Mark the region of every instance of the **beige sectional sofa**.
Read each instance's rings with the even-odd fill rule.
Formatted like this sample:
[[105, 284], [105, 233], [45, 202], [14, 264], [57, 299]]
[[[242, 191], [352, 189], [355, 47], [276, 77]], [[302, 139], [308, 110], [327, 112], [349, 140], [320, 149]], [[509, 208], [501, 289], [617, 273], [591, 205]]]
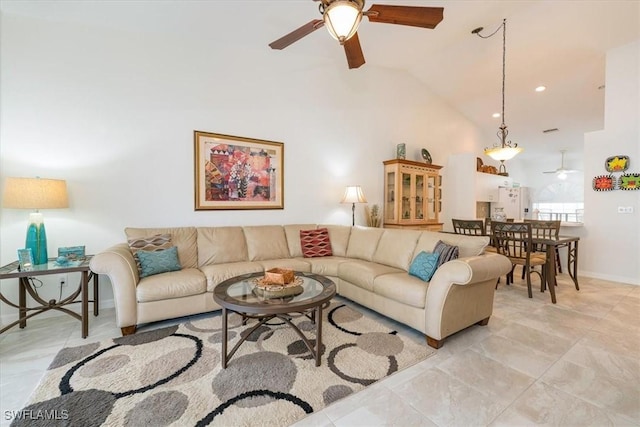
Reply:
[[[136, 325], [221, 309], [213, 300], [212, 291], [217, 284], [233, 276], [280, 267], [324, 275], [336, 283], [338, 294], [424, 333], [430, 346], [439, 348], [446, 337], [474, 324], [486, 324], [492, 313], [495, 284], [498, 277], [510, 271], [512, 265], [505, 256], [483, 252], [489, 238], [424, 231], [308, 224], [278, 226], [143, 228], [128, 228], [124, 230], [128, 239], [170, 234], [173, 245], [177, 247], [181, 270], [140, 278], [133, 255], [127, 243], [120, 243], [94, 256], [91, 262], [92, 272], [109, 276], [112, 285], [118, 326], [124, 335], [136, 332]], [[429, 283], [407, 273], [414, 257], [422, 251], [432, 252], [438, 240], [459, 247], [459, 259], [447, 262], [438, 268]], [[300, 230], [328, 228], [333, 256], [304, 259], [300, 242]]]

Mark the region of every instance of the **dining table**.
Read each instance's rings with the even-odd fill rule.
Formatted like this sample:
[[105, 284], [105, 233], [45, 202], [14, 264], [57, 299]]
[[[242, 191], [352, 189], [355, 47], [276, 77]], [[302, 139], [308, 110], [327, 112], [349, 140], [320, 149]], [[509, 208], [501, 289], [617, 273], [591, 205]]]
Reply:
[[[545, 258], [546, 262], [545, 267], [547, 279], [543, 286], [543, 291], [546, 285], [550, 292], [552, 303], [556, 304], [557, 301], [555, 291], [557, 285], [556, 274], [557, 276], [556, 261], [556, 248], [567, 246], [568, 252], [568, 256], [567, 263], [568, 273], [575, 286], [576, 290], [579, 290], [577, 273], [578, 263], [578, 245], [580, 238], [577, 236], [555, 236], [553, 237], [532, 237], [532, 244], [536, 247], [545, 247]], [[486, 234], [481, 234], [490, 237], [490, 243], [495, 241], [490, 229], [486, 229]], [[440, 231], [440, 233], [449, 234], [456, 234], [455, 232], [447, 231]]]
[[550, 292], [552, 303], [556, 304], [556, 299], [555, 288], [557, 284], [556, 275], [556, 262], [555, 255], [557, 247], [566, 246], [568, 250], [568, 273], [574, 283], [576, 290], [579, 290], [577, 273], [578, 263], [578, 245], [580, 238], [576, 236], [554, 236], [556, 237], [537, 238], [532, 236], [532, 243], [536, 246], [540, 247], [542, 246], [546, 248], [546, 267], [547, 286]]

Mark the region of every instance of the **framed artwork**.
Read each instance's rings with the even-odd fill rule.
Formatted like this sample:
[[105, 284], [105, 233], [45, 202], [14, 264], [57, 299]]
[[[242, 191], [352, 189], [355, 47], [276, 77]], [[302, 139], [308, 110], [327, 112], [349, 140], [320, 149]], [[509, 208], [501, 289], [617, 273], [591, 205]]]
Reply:
[[64, 257], [68, 260], [71, 261], [85, 260], [85, 246], [73, 246], [71, 247], [62, 247], [58, 248], [58, 257]]
[[194, 131], [195, 185], [195, 210], [284, 209], [283, 183], [284, 143], [198, 131]]
[[19, 264], [21, 271], [28, 271], [32, 269], [33, 263], [33, 253], [31, 248], [24, 249], [18, 249], [17, 251]]

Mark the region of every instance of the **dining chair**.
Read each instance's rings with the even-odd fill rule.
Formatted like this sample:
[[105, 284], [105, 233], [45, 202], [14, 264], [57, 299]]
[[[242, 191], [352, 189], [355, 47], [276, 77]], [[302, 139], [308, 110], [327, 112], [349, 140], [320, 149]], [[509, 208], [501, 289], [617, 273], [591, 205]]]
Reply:
[[[532, 228], [532, 238], [553, 239], [559, 236], [561, 221], [559, 220], [541, 220], [525, 219], [524, 222], [530, 223]], [[555, 253], [556, 271], [562, 274], [562, 270], [558, 246], [555, 246]], [[546, 249], [545, 245], [537, 244], [533, 246], [536, 252], [542, 252], [546, 253]]]
[[453, 229], [454, 227], [454, 233], [458, 234], [471, 235], [486, 235], [484, 224], [483, 220], [472, 220], [452, 219]]
[[[513, 283], [513, 272], [516, 266], [521, 265], [526, 278], [529, 298], [532, 298], [531, 275], [533, 273], [540, 275], [541, 285], [541, 290], [545, 289], [546, 279], [546, 259], [535, 255], [532, 242], [532, 228], [530, 223], [526, 222], [521, 223], [492, 221], [492, 235], [495, 240], [497, 249], [499, 253], [507, 257], [512, 263], [512, 267], [511, 271], [507, 276], [507, 284]], [[539, 266], [541, 267], [540, 272], [534, 268]]]
[[[455, 234], [469, 235], [480, 236], [486, 236], [487, 234], [485, 225], [483, 220], [472, 220], [452, 219], [452, 223]], [[485, 251], [490, 252], [497, 252], [497, 249], [490, 243], [486, 248], [485, 246]]]

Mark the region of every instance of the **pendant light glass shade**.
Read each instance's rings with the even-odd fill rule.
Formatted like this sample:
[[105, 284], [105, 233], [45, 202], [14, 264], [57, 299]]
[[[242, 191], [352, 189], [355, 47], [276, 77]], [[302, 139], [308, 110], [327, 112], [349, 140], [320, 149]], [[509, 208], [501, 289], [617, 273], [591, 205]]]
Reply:
[[504, 175], [508, 175], [503, 162], [511, 159], [524, 150], [519, 147], [517, 143], [513, 143], [508, 140], [508, 131], [505, 122], [505, 92], [506, 70], [506, 19], [503, 19], [502, 25], [496, 32], [486, 37], [481, 35], [482, 27], [471, 32], [482, 38], [487, 38], [492, 36], [501, 28], [503, 37], [502, 62], [502, 113], [501, 111], [502, 122], [497, 133], [499, 143], [491, 147], [485, 148], [484, 153], [493, 159], [501, 162], [499, 174]]
[[324, 11], [323, 16], [324, 22], [330, 34], [342, 44], [350, 38], [356, 33], [362, 17], [361, 11], [357, 4], [348, 0], [336, 0], [329, 5]]

